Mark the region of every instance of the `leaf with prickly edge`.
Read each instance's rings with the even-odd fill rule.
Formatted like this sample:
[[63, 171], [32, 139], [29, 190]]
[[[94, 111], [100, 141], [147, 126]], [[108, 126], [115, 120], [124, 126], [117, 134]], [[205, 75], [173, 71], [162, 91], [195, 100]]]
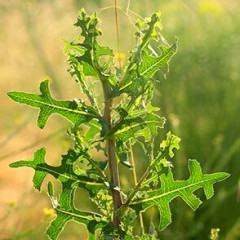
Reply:
[[[168, 132], [167, 135], [167, 139], [165, 140], [160, 144], [161, 152], [165, 151], [167, 148], [168, 154], [171, 158], [174, 157], [174, 153], [173, 150], [176, 149], [180, 149], [179, 142], [180, 144], [181, 139], [175, 135], [170, 132]], [[161, 153], [160, 154], [161, 156]]]
[[[145, 116], [132, 118], [130, 116], [122, 120], [120, 123], [113, 127], [111, 131], [107, 134], [106, 138], [113, 136], [118, 137], [118, 139], [124, 142], [125, 142], [136, 135], [134, 134], [141, 135], [146, 136], [146, 135], [145, 131], [147, 127], [150, 132], [151, 132], [152, 136], [155, 136], [157, 133], [157, 128], [161, 128], [163, 127], [165, 122], [165, 118], [159, 116], [152, 113], [147, 113]], [[141, 131], [143, 131], [142, 135]]]
[[101, 235], [105, 236], [104, 237], [104, 240], [108, 240], [117, 239], [115, 240], [123, 239], [125, 240], [126, 234], [126, 232], [120, 229], [115, 228], [110, 222], [109, 224], [107, 224], [102, 228]]
[[69, 180], [63, 183], [62, 191], [59, 197], [59, 201], [54, 198], [53, 195], [49, 195], [52, 200], [52, 204], [57, 214], [56, 218], [51, 222], [46, 232], [50, 239], [53, 240], [57, 239], [67, 222], [72, 220], [87, 226], [89, 233], [89, 240], [95, 240], [95, 230], [101, 227], [107, 223], [103, 221], [102, 216], [99, 214], [89, 212], [85, 212], [77, 210], [74, 205], [74, 193], [77, 185], [73, 180]]
[[141, 96], [146, 93], [148, 89], [152, 86], [152, 80], [146, 78], [142, 76], [138, 76], [136, 71], [134, 71], [134, 73], [129, 76], [129, 78], [130, 82], [126, 85], [120, 89], [121, 94], [122, 93], [126, 93], [133, 97], [132, 98], [136, 99], [140, 96]]
[[[100, 179], [104, 180], [105, 184], [108, 181], [105, 175], [104, 171], [107, 166], [108, 162], [106, 161], [96, 161], [92, 158], [90, 153], [89, 151], [91, 147], [86, 147], [85, 144], [90, 144], [91, 146], [91, 143], [83, 140], [87, 140], [79, 134], [79, 129], [80, 128], [76, 127], [72, 129], [72, 136], [75, 142], [75, 148], [76, 152], [79, 156], [78, 160], [80, 160], [76, 163], [81, 163], [86, 162], [87, 164], [83, 170], [81, 167], [77, 169], [75, 173], [79, 172], [79, 175], [89, 175], [96, 174]], [[96, 145], [95, 148], [97, 149]]]
[[69, 55], [68, 57], [68, 61], [70, 65], [70, 67], [69, 71], [71, 75], [76, 77], [76, 80], [79, 84], [83, 92], [86, 94], [90, 101], [94, 106], [98, 106], [95, 94], [92, 88], [86, 84], [85, 79], [86, 79], [86, 75], [93, 76], [97, 77], [97, 73], [90, 67], [89, 68], [87, 64], [85, 67], [85, 64], [80, 65], [77, 59], [73, 56]]
[[86, 79], [89, 77], [96, 79], [107, 80], [108, 78], [113, 90], [117, 92], [117, 88], [116, 85], [118, 81], [117, 77], [113, 74], [111, 74], [111, 70], [113, 66], [113, 59], [114, 57], [113, 50], [108, 47], [101, 46], [97, 41], [97, 38], [102, 35], [100, 28], [98, 26], [100, 21], [95, 13], [91, 15], [87, 15], [84, 9], [81, 9], [79, 12], [77, 22], [75, 26], [81, 28], [81, 33], [71, 42], [66, 44], [65, 53], [68, 59], [70, 67], [69, 71], [71, 75], [76, 77], [76, 81], [79, 83], [82, 90], [87, 96], [93, 106], [95, 106], [98, 110], [98, 103], [97, 101], [94, 87], [90, 84], [87, 84]]
[[123, 141], [117, 138], [116, 139], [117, 155], [120, 162], [121, 163], [125, 166], [129, 168], [132, 168], [133, 167], [131, 163], [129, 161], [128, 155], [129, 149]]
[[15, 162], [10, 164], [10, 167], [16, 168], [21, 167], [30, 167], [35, 170], [35, 174], [33, 178], [33, 184], [36, 189], [40, 190], [43, 181], [47, 174], [49, 174], [53, 176], [63, 184], [70, 179], [78, 185], [76, 186], [86, 189], [91, 196], [95, 193], [100, 189], [104, 187], [104, 183], [100, 181], [87, 177], [83, 176], [79, 176], [73, 172], [73, 163], [77, 160], [79, 156], [72, 150], [68, 151], [67, 155], [63, 155], [61, 165], [56, 167], [48, 165], [45, 161], [46, 150], [43, 148], [39, 150], [34, 154], [34, 161], [21, 161]]
[[110, 222], [112, 217], [113, 212], [112, 203], [112, 197], [107, 189], [103, 189], [99, 191], [98, 192], [95, 197], [90, 200], [95, 204], [99, 211], [103, 216], [105, 220]]
[[223, 180], [229, 177], [229, 174], [225, 173], [203, 174], [199, 163], [195, 160], [189, 160], [188, 164], [190, 175], [189, 179], [184, 181], [174, 181], [172, 171], [170, 167], [164, 169], [164, 173], [160, 174], [161, 183], [161, 187], [159, 190], [155, 190], [146, 192], [146, 198], [140, 199], [136, 199], [129, 205], [138, 212], [143, 211], [152, 206], [157, 206], [160, 212], [161, 219], [159, 229], [162, 230], [166, 228], [171, 222], [171, 212], [169, 204], [175, 197], [180, 197], [195, 211], [201, 203], [202, 203], [200, 199], [195, 196], [193, 192], [202, 187], [207, 199], [209, 199], [213, 196], [214, 192], [213, 187], [214, 184]]
[[[72, 48], [67, 45], [67, 50], [68, 48], [67, 55], [69, 56], [69, 60], [70, 66], [72, 66], [76, 73], [76, 68], [79, 68], [79, 66], [83, 66], [81, 68], [84, 74], [83, 79], [87, 76], [91, 76], [98, 77], [99, 75], [106, 76], [111, 76], [110, 71], [113, 65], [113, 59], [114, 57], [113, 50], [108, 47], [106, 47], [99, 45], [96, 38], [102, 35], [100, 28], [98, 27], [99, 23], [99, 19], [95, 13], [91, 15], [87, 15], [84, 9], [79, 11], [77, 23], [75, 25], [76, 27], [80, 27], [82, 31], [81, 32], [70, 45], [71, 46], [77, 46], [80, 48], [85, 50], [82, 54], [76, 55], [71, 53]], [[73, 64], [75, 61], [75, 65]]]
[[[137, 92], [140, 96], [142, 94], [143, 90], [146, 91], [141, 85], [145, 86], [147, 82], [151, 82], [150, 78], [158, 71], [168, 68], [168, 64], [173, 56], [177, 50], [177, 43], [176, 43], [169, 47], [167, 44], [160, 46], [161, 54], [158, 54], [151, 46], [151, 40], [155, 40], [159, 43], [161, 39], [161, 35], [159, 32], [161, 24], [160, 13], [154, 13], [149, 20], [147, 19], [143, 22], [139, 21], [136, 25], [138, 29], [136, 35], [138, 38], [138, 44], [136, 48], [132, 51], [128, 62], [128, 66], [126, 67], [125, 74], [122, 80], [120, 88], [121, 92], [125, 92], [131, 95], [134, 88], [134, 96]], [[145, 83], [140, 83], [140, 82], [145, 79]], [[151, 88], [151, 85], [147, 86]]]
[[143, 184], [146, 186], [148, 186], [150, 182], [154, 182], [154, 184], [158, 184], [160, 180], [160, 178], [159, 178], [163, 170], [162, 168], [173, 167], [172, 163], [166, 159], [169, 157], [172, 158], [174, 157], [174, 149], [180, 149], [179, 142], [180, 144], [181, 139], [175, 135], [170, 132], [168, 132], [167, 135], [167, 139], [162, 141], [160, 145], [160, 151], [159, 151], [157, 156], [151, 163], [151, 168], [152, 170], [149, 178], [145, 180]]
[[84, 135], [84, 140], [89, 144], [89, 148], [92, 147], [92, 142], [96, 140], [95, 137], [98, 133], [100, 135], [102, 128], [101, 124], [96, 120], [94, 119], [92, 120], [88, 123], [86, 124], [89, 128]]
[[[174, 54], [176, 53], [177, 49], [177, 42], [170, 47], [169, 48], [165, 47], [161, 47], [162, 51], [162, 53], [159, 57], [153, 56], [151, 56], [144, 52], [142, 55], [142, 63], [139, 67], [138, 69], [140, 75], [146, 77], [144, 78], [149, 78], [153, 77], [154, 74], [162, 68], [166, 66], [168, 66], [168, 64]], [[164, 52], [163, 50], [164, 48]]]
[[9, 92], [8, 95], [11, 99], [17, 102], [29, 105], [33, 107], [40, 108], [40, 113], [38, 119], [38, 126], [43, 129], [47, 121], [51, 114], [56, 113], [66, 118], [75, 124], [79, 124], [90, 121], [92, 119], [97, 117], [96, 113], [92, 107], [89, 107], [84, 104], [81, 106], [76, 105], [74, 101], [56, 101], [51, 97], [48, 85], [49, 81], [47, 79], [41, 83], [40, 87], [41, 95], [27, 93], [19, 92]]
[[149, 167], [151, 171], [149, 175], [142, 184], [142, 186], [148, 187], [150, 183], [153, 183], [154, 185], [158, 185], [160, 181], [160, 177], [164, 170], [164, 168], [173, 167], [172, 163], [166, 159], [170, 158], [168, 157], [173, 158], [174, 156], [174, 149], [178, 149], [180, 148], [179, 144], [181, 140], [181, 139], [170, 132], [169, 133], [168, 131], [166, 140], [163, 140], [160, 145], [160, 149], [158, 153], [156, 158], [152, 161]]
[[108, 133], [107, 137], [111, 137], [112, 136], [116, 137], [117, 150], [117, 154], [119, 159], [122, 164], [130, 168], [132, 168], [132, 166], [129, 161], [128, 158], [128, 148], [126, 144], [127, 141], [132, 138], [136, 138], [140, 136], [144, 137], [146, 142], [150, 141], [150, 137], [156, 136], [157, 132], [157, 127], [162, 128], [165, 122], [165, 118], [162, 118], [158, 116], [153, 113], [148, 113], [143, 116], [134, 117], [129, 116], [122, 120], [121, 124], [117, 125]]

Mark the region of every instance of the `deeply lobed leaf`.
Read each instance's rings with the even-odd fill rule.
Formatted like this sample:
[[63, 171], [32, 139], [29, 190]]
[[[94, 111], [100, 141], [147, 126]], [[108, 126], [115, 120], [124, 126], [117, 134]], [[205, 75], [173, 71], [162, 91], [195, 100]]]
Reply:
[[150, 86], [151, 79], [154, 75], [158, 71], [167, 69], [167, 73], [168, 71], [168, 65], [171, 59], [176, 52], [178, 44], [177, 42], [171, 46], [168, 46], [167, 44], [159, 46], [160, 54], [151, 47], [151, 41], [153, 40], [160, 41], [162, 37], [159, 31], [161, 24], [160, 13], [156, 13], [151, 16], [151, 19], [147, 19], [143, 22], [139, 22], [135, 25], [138, 27], [138, 31], [136, 34], [139, 43], [131, 53], [128, 64], [126, 67], [125, 74], [121, 83], [120, 91], [128, 93], [133, 96], [137, 94], [137, 96], [144, 93]]
[[[141, 135], [141, 131], [143, 131], [147, 128], [153, 136], [156, 136], [157, 132], [157, 128], [161, 128], [163, 127], [165, 122], [165, 118], [159, 116], [152, 113], [148, 113], [144, 116], [132, 118], [130, 117], [125, 118], [118, 124], [108, 133], [107, 137], [113, 136], [117, 137], [123, 142], [125, 142], [131, 138], [137, 136], [136, 134]], [[142, 135], [146, 135], [143, 132]]]
[[171, 222], [171, 212], [169, 204], [175, 197], [180, 197], [195, 211], [201, 203], [202, 203], [200, 199], [195, 196], [193, 192], [202, 187], [207, 199], [211, 198], [214, 193], [213, 186], [216, 182], [220, 182], [229, 177], [229, 174], [225, 173], [203, 174], [199, 163], [195, 160], [189, 160], [188, 164], [190, 175], [189, 179], [184, 181], [174, 181], [172, 171], [170, 167], [166, 168], [165, 169], [164, 173], [160, 175], [161, 184], [161, 188], [159, 190], [149, 191], [144, 193], [146, 197], [142, 199], [136, 199], [129, 205], [138, 212], [143, 211], [152, 206], [157, 206], [160, 212], [160, 216], [161, 216], [159, 229], [162, 230], [166, 228]]
[[20, 161], [10, 164], [10, 167], [16, 168], [21, 167], [30, 167], [34, 169], [35, 173], [33, 179], [33, 184], [36, 189], [40, 190], [43, 182], [47, 174], [49, 174], [56, 178], [62, 185], [62, 191], [59, 197], [59, 202], [53, 195], [53, 188], [52, 184], [48, 184], [48, 193], [52, 201], [52, 204], [57, 214], [56, 218], [51, 222], [49, 227], [47, 230], [47, 234], [51, 240], [55, 240], [59, 235], [68, 221], [72, 220], [86, 225], [88, 229], [89, 233], [89, 239], [95, 239], [95, 230], [107, 224], [104, 220], [101, 215], [89, 212], [85, 212], [77, 210], [74, 206], [74, 193], [76, 188], [80, 187], [87, 190], [91, 196], [95, 195], [99, 190], [105, 187], [103, 182], [89, 177], [77, 175], [73, 170], [73, 164], [78, 160], [79, 156], [74, 150], [70, 149], [66, 155], [63, 155], [61, 165], [57, 167], [52, 166], [48, 165], [45, 161], [46, 150], [43, 148], [35, 152], [33, 161]]
[[35, 152], [33, 161], [21, 161], [15, 162], [10, 164], [10, 167], [16, 168], [21, 167], [30, 167], [34, 169], [35, 173], [33, 179], [33, 184], [36, 189], [40, 190], [43, 182], [47, 174], [51, 175], [61, 182], [63, 184], [66, 182], [71, 180], [73, 182], [79, 187], [86, 189], [91, 195], [95, 193], [99, 190], [104, 187], [104, 183], [95, 179], [89, 178], [91, 177], [81, 176], [77, 175], [73, 170], [73, 165], [77, 160], [79, 156], [72, 150], [68, 151], [67, 155], [63, 155], [61, 165], [56, 167], [49, 165], [45, 162], [45, 158], [46, 152], [45, 147]]
[[93, 108], [88, 106], [83, 103], [78, 104], [78, 102], [74, 101], [57, 101], [52, 98], [48, 87], [49, 81], [47, 80], [41, 83], [40, 87], [41, 95], [27, 93], [21, 92], [9, 92], [8, 95], [11, 99], [19, 103], [26, 104], [33, 107], [40, 108], [40, 113], [38, 119], [38, 126], [43, 129], [50, 115], [56, 113], [68, 119], [73, 123], [78, 125], [82, 123], [87, 122], [94, 118], [97, 118], [97, 115]]
[[89, 212], [85, 212], [77, 210], [74, 205], [74, 193], [77, 186], [73, 180], [69, 180], [64, 182], [62, 187], [62, 191], [59, 197], [59, 201], [55, 199], [52, 193], [53, 192], [49, 193], [54, 208], [57, 214], [56, 218], [51, 222], [46, 232], [50, 239], [53, 240], [57, 239], [59, 235], [68, 221], [75, 221], [82, 224], [86, 225], [89, 233], [89, 240], [95, 239], [95, 230], [102, 227], [106, 223], [100, 214], [93, 213]]

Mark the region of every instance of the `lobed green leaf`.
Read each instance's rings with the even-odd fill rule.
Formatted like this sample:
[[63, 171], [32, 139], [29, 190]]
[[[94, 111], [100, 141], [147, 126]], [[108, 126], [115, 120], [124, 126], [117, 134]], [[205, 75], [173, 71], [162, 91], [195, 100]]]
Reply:
[[21, 161], [15, 162], [10, 164], [10, 167], [14, 168], [23, 167], [29, 167], [34, 168], [35, 172], [33, 179], [33, 184], [36, 189], [40, 190], [43, 182], [47, 174], [51, 175], [61, 182], [63, 185], [67, 181], [72, 180], [77, 186], [85, 189], [92, 195], [102, 188], [104, 187], [104, 183], [95, 179], [90, 178], [85, 176], [80, 176], [76, 174], [73, 170], [73, 164], [79, 157], [74, 150], [69, 150], [67, 154], [63, 155], [61, 165], [56, 167], [48, 165], [45, 161], [46, 150], [43, 148], [35, 152], [33, 161]]
[[121, 122], [111, 129], [111, 131], [107, 134], [107, 138], [112, 136], [116, 137], [123, 142], [125, 142], [131, 138], [136, 136], [137, 133], [138, 137], [140, 135], [146, 136], [145, 131], [147, 129], [149, 130], [152, 136], [156, 136], [158, 127], [159, 128], [163, 128], [165, 122], [165, 118], [159, 116], [153, 113], [148, 113], [142, 116], [132, 118], [131, 116], [124, 118]]
[[59, 201], [51, 195], [49, 194], [52, 201], [52, 204], [57, 214], [56, 218], [51, 222], [46, 232], [50, 239], [53, 240], [57, 239], [59, 235], [68, 221], [74, 221], [86, 225], [88, 229], [89, 233], [89, 240], [95, 240], [95, 230], [102, 227], [102, 226], [107, 223], [103, 221], [102, 215], [94, 213], [80, 211], [74, 207], [74, 193], [77, 185], [71, 180], [67, 180], [63, 185], [61, 194], [59, 196]]
[[125, 92], [134, 95], [140, 95], [147, 91], [147, 89], [151, 88], [151, 84], [148, 84], [152, 81], [151, 79], [155, 73], [163, 69], [165, 73], [168, 72], [168, 65], [171, 59], [174, 55], [176, 53], [178, 44], [177, 42], [171, 46], [165, 43], [159, 47], [160, 53], [154, 50], [151, 46], [151, 41], [155, 40], [160, 43], [161, 37], [161, 33], [158, 31], [161, 30], [161, 21], [159, 13], [154, 13], [149, 20], [147, 19], [143, 22], [139, 22], [135, 25], [139, 28], [136, 34], [138, 38], [138, 44], [135, 49], [131, 53], [128, 63], [126, 67], [125, 74], [122, 80], [120, 88], [120, 92]]
[[66, 118], [76, 125], [87, 122], [94, 118], [98, 117], [93, 108], [86, 105], [84, 103], [78, 104], [78, 102], [72, 101], [57, 101], [52, 98], [49, 89], [48, 85], [49, 81], [47, 80], [41, 83], [40, 87], [41, 95], [27, 93], [21, 92], [9, 92], [8, 95], [11, 99], [19, 103], [26, 104], [33, 107], [40, 108], [40, 113], [38, 119], [38, 126], [43, 129], [50, 115], [55, 113], [60, 115]]
[[207, 199], [211, 198], [214, 194], [213, 185], [217, 182], [222, 181], [230, 176], [229, 174], [225, 173], [203, 174], [199, 163], [195, 160], [189, 160], [188, 164], [190, 175], [189, 179], [184, 181], [174, 181], [172, 171], [170, 167], [164, 169], [164, 173], [160, 175], [161, 184], [161, 188], [159, 190], [149, 191], [144, 193], [146, 197], [142, 199], [135, 199], [129, 206], [134, 209], [138, 212], [143, 211], [152, 206], [157, 206], [160, 212], [160, 216], [161, 216], [159, 229], [162, 230], [166, 228], [171, 222], [171, 212], [169, 204], [175, 197], [180, 197], [195, 211], [201, 203], [202, 203], [200, 199], [195, 196], [193, 192], [202, 187]]

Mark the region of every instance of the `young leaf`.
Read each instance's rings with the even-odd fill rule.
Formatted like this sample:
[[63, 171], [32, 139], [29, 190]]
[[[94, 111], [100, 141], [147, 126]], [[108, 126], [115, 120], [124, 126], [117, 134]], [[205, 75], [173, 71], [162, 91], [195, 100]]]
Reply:
[[142, 199], [135, 199], [129, 206], [134, 209], [138, 212], [143, 211], [152, 206], [155, 205], [157, 206], [160, 212], [161, 217], [159, 229], [162, 230], [166, 228], [171, 222], [171, 212], [169, 204], [175, 197], [180, 197], [195, 211], [201, 203], [202, 203], [200, 199], [195, 196], [193, 192], [202, 187], [207, 199], [209, 199], [214, 195], [213, 185], [217, 182], [219, 182], [229, 177], [229, 174], [225, 173], [203, 174], [199, 163], [195, 160], [189, 160], [188, 164], [190, 175], [189, 179], [184, 181], [174, 181], [172, 171], [170, 167], [166, 168], [164, 173], [160, 175], [161, 183], [161, 189], [157, 190], [145, 192], [146, 197]]
[[140, 75], [146, 77], [144, 78], [149, 78], [153, 77], [154, 74], [162, 68], [168, 65], [169, 62], [174, 54], [176, 53], [177, 49], [177, 42], [170, 47], [168, 48], [164, 46], [161, 47], [162, 53], [159, 57], [149, 55], [145, 52], [143, 52], [142, 57], [142, 63], [139, 67], [139, 71]]
[[[161, 39], [161, 35], [159, 32], [159, 27], [161, 24], [160, 13], [154, 13], [149, 20], [146, 18], [144, 22], [139, 22], [135, 25], [138, 27], [138, 31], [136, 34], [140, 42], [132, 52], [129, 59], [128, 65], [126, 68], [125, 74], [121, 82], [120, 91], [128, 93], [133, 96], [133, 95], [137, 94], [138, 96], [147, 90], [146, 84], [152, 81], [150, 80], [156, 72], [167, 68], [168, 73], [168, 65], [171, 59], [177, 50], [177, 42], [171, 46], [165, 45], [160, 46], [161, 54], [158, 54], [151, 46], [151, 40], [157, 40]], [[148, 86], [151, 87], [151, 85]]]
[[80, 106], [74, 101], [56, 101], [51, 97], [48, 85], [49, 81], [47, 79], [41, 83], [40, 87], [41, 95], [19, 92], [9, 92], [8, 95], [11, 99], [17, 102], [29, 105], [33, 107], [40, 108], [40, 113], [38, 119], [38, 126], [43, 129], [47, 121], [51, 114], [56, 113], [66, 118], [75, 124], [79, 124], [90, 121], [92, 119], [97, 117], [97, 115], [92, 107], [88, 107], [83, 103], [80, 104]]
[[168, 131], [167, 135], [167, 139], [162, 141], [160, 145], [160, 150], [157, 155], [157, 156], [151, 163], [149, 167], [151, 171], [149, 175], [142, 184], [143, 187], [143, 184], [146, 188], [152, 182], [156, 185], [158, 184], [160, 180], [159, 178], [164, 170], [164, 168], [171, 167], [173, 167], [172, 163], [166, 159], [169, 157], [172, 158], [174, 157], [174, 149], [178, 149], [180, 148], [179, 144], [181, 140], [180, 138]]
[[[104, 47], [100, 45], [97, 41], [97, 37], [102, 35], [100, 28], [98, 27], [99, 23], [99, 19], [97, 18], [96, 13], [92, 14], [91, 16], [87, 15], [84, 9], [82, 9], [79, 11], [77, 23], [74, 25], [81, 28], [81, 34], [78, 35], [73, 42], [67, 44], [68, 48], [67, 54], [70, 67], [70, 72], [77, 77], [77, 79], [82, 87], [83, 91], [88, 91], [87, 87], [84, 81], [87, 76], [98, 77], [102, 77], [111, 76], [110, 72], [113, 65], [113, 50], [108, 47]], [[80, 53], [76, 54], [75, 47], [81, 49]], [[75, 52], [71, 52], [73, 45]]]
[[167, 135], [167, 139], [163, 141], [160, 145], [161, 151], [159, 154], [159, 157], [161, 157], [163, 151], [166, 150], [167, 150], [169, 156], [171, 159], [174, 155], [173, 149], [174, 151], [174, 149], [178, 149], [180, 148], [179, 144], [181, 140], [181, 139], [170, 132], [168, 132]]

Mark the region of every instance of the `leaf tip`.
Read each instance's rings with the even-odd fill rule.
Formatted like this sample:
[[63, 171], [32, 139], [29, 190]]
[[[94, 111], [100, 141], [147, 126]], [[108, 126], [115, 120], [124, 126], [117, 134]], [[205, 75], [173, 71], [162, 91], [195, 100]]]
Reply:
[[12, 162], [14, 163], [10, 163], [9, 166], [9, 167], [14, 168], [20, 167], [19, 166], [19, 162]]
[[43, 129], [45, 126], [45, 124], [44, 124], [40, 121], [39, 120], [38, 118], [37, 125], [40, 129]]
[[41, 186], [40, 185], [36, 185], [33, 181], [33, 185], [36, 190], [40, 191], [41, 190]]
[[15, 101], [16, 101], [16, 93], [18, 92], [11, 91], [13, 92], [8, 92], [7, 95], [8, 97]]
[[14, 92], [7, 92], [7, 94], [11, 99], [11, 95], [12, 96]]
[[224, 180], [230, 177], [231, 175], [231, 174], [224, 172], [219, 173], [221, 174], [221, 178], [220, 181]]
[[40, 90], [42, 94], [43, 92], [43, 94], [47, 92], [48, 92], [49, 79], [47, 79], [43, 81], [40, 83]]

